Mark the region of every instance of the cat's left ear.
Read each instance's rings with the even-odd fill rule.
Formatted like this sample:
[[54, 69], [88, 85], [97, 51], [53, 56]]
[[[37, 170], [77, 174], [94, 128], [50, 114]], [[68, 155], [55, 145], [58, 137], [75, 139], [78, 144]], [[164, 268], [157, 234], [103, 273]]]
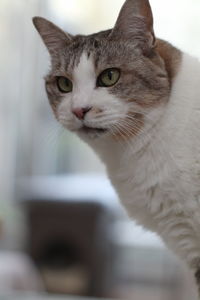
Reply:
[[59, 50], [65, 47], [72, 42], [72, 37], [68, 34], [66, 33], [54, 24], [51, 22], [41, 17], [34, 17], [33, 19], [33, 23], [35, 26], [40, 35], [50, 54], [53, 56], [57, 54]]
[[149, 0], [126, 0], [126, 1], [121, 10], [117, 21], [114, 28], [111, 33], [110, 38], [123, 38], [131, 40], [136, 43], [138, 47], [140, 47], [144, 54], [148, 54], [150, 50], [154, 48], [156, 43], [156, 40], [153, 27], [153, 17], [151, 8]]

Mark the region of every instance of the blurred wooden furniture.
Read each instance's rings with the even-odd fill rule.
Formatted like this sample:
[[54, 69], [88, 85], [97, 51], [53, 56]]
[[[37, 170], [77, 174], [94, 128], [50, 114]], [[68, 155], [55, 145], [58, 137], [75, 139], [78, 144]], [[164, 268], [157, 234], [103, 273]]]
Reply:
[[115, 254], [115, 249], [113, 249], [110, 234], [110, 227], [113, 221], [113, 214], [107, 210], [104, 206], [97, 202], [92, 203], [86, 202], [75, 202], [68, 200], [64, 202], [57, 200], [53, 201], [34, 199], [26, 204], [29, 235], [27, 249], [29, 255], [30, 255], [42, 276], [46, 290], [51, 293], [60, 294], [68, 294], [95, 297], [109, 297], [112, 285]]
[[112, 294], [115, 279], [116, 249], [113, 245], [113, 237], [111, 233], [114, 224], [119, 215], [116, 196], [113, 191], [110, 185], [105, 183], [105, 179], [78, 177], [69, 176], [62, 179], [62, 177], [31, 180], [23, 184], [21, 197], [27, 221], [27, 252], [33, 260], [43, 278], [44, 285], [47, 292], [57, 294], [66, 294], [93, 297], [101, 297], [105, 298], [113, 296]]

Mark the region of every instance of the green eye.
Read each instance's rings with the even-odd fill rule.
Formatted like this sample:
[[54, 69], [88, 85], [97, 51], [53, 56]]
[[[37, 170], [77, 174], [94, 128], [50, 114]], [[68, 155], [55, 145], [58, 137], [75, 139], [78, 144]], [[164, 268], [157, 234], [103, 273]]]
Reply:
[[68, 78], [61, 76], [62, 77], [57, 77], [57, 85], [60, 92], [65, 93], [69, 93], [71, 92], [73, 88], [73, 84], [72, 84], [71, 80], [68, 79]]
[[102, 87], [110, 87], [116, 84], [118, 81], [120, 77], [120, 70], [115, 68], [111, 68], [104, 71], [100, 74], [97, 80], [97, 86]]

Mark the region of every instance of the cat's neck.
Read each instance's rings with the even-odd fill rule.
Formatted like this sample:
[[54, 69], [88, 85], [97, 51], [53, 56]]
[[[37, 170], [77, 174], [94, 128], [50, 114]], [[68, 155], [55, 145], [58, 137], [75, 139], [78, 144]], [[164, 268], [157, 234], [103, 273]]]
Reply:
[[[115, 170], [121, 169], [121, 167], [126, 165], [130, 159], [132, 164], [133, 162], [141, 160], [146, 155], [148, 151], [151, 151], [151, 145], [154, 144], [154, 140], [157, 140], [158, 134], [160, 128], [159, 121], [156, 126], [150, 122], [146, 122], [146, 123], [142, 131], [139, 135], [132, 138], [122, 136], [122, 138], [109, 137], [98, 140], [91, 141], [89, 144], [95, 151], [101, 159], [106, 166], [110, 169]], [[158, 118], [159, 110], [153, 111], [149, 119], [153, 121], [154, 117], [159, 119], [163, 117], [160, 113], [160, 118]]]

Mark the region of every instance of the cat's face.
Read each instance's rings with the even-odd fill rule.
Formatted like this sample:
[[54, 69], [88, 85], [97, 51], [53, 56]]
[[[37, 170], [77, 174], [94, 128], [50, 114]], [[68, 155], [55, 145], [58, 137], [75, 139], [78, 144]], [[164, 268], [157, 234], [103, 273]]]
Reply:
[[127, 0], [120, 14], [114, 29], [87, 36], [70, 36], [45, 19], [35, 17], [34, 22], [44, 41], [51, 55], [52, 65], [51, 71], [46, 78], [46, 88], [49, 100], [56, 117], [61, 124], [68, 129], [77, 133], [84, 138], [101, 138], [111, 136], [117, 138], [125, 138], [136, 135], [142, 130], [149, 113], [167, 102], [170, 86], [168, 75], [163, 61], [156, 51], [153, 30], [153, 21], [150, 7], [147, 0]]

